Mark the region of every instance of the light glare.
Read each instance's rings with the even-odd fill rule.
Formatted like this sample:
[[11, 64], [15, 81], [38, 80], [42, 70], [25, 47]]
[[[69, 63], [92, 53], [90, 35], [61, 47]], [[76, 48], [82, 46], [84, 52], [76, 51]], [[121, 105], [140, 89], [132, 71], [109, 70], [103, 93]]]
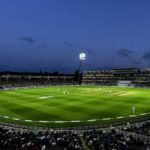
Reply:
[[86, 56], [86, 54], [84, 53], [80, 53], [79, 56], [80, 61], [81, 60], [85, 60]]

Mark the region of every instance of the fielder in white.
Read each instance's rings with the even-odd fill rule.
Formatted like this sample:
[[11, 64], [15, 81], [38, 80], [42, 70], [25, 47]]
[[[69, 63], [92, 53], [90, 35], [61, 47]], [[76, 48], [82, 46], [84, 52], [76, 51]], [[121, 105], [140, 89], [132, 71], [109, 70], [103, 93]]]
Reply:
[[132, 110], [132, 112], [135, 113], [135, 107], [133, 105]]

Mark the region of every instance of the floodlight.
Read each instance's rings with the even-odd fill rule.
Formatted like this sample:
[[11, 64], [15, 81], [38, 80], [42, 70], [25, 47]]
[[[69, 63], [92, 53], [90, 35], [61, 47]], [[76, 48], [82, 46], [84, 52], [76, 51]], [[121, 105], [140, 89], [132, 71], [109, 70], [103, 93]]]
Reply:
[[81, 66], [83, 62], [86, 58], [86, 53], [82, 52], [79, 54], [80, 65], [79, 63], [78, 76], [78, 80], [80, 86], [80, 74]]
[[86, 59], [86, 54], [84, 53], [80, 53], [79, 55], [79, 59], [82, 60], [82, 61]]

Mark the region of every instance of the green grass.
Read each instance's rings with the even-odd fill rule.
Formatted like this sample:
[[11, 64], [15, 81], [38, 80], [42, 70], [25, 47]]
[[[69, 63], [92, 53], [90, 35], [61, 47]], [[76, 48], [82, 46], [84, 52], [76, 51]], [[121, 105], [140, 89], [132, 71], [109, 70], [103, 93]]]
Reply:
[[[21, 120], [20, 122], [24, 124], [24, 120], [32, 120], [36, 122], [40, 120], [45, 121], [69, 121], [78, 120], [85, 123], [89, 120], [96, 119], [100, 120], [106, 118], [116, 119], [116, 117], [121, 117], [119, 116], [128, 117], [131, 115], [138, 115], [142, 113], [150, 113], [150, 89], [136, 88], [111, 87], [101, 86], [103, 87], [97, 86], [55, 86], [57, 87], [40, 88], [24, 89], [4, 91], [0, 91], [0, 116], [8, 116], [9, 118], [0, 117], [0, 121], [18, 122], [12, 118], [17, 118]], [[135, 113], [132, 112], [133, 105], [135, 108]], [[42, 97], [49, 97], [45, 99], [39, 99]], [[67, 91], [65, 95], [64, 91]]]

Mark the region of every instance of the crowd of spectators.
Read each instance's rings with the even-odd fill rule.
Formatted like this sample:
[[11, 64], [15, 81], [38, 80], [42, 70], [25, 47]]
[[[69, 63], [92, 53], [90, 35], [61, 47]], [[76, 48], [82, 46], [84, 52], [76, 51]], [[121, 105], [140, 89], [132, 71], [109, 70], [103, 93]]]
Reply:
[[98, 131], [94, 130], [96, 131], [85, 132], [83, 137], [90, 150], [148, 150], [148, 145], [138, 139], [136, 139], [132, 136], [133, 135], [125, 136], [122, 134], [117, 133], [115, 130], [111, 130], [110, 132]]
[[23, 80], [9, 79], [9, 81], [5, 80], [1, 80], [0, 82], [0, 86], [3, 87], [9, 88], [14, 87], [25, 87], [36, 86], [40, 86], [45, 85], [45, 86], [50, 84], [52, 82], [50, 82], [43, 80]]
[[0, 128], [0, 150], [83, 150], [83, 147], [82, 142], [80, 137], [77, 133], [71, 132], [49, 132], [51, 133], [46, 132], [42, 133], [43, 132], [39, 132], [36, 134], [30, 131], [23, 132], [17, 131], [17, 132], [13, 129], [9, 129]]
[[27, 79], [8, 79], [10, 80], [4, 79], [0, 79], [0, 87], [8, 88], [21, 87], [30, 87], [35, 86], [33, 87], [37, 86], [35, 87], [42, 86], [57, 85], [65, 84], [69, 85], [70, 84], [72, 85], [73, 84], [72, 79], [71, 81], [68, 77], [68, 79], [59, 79], [58, 81], [55, 79], [56, 80], [52, 79], [54, 80], [50, 79], [52, 80], [44, 79], [29, 79], [31, 80]]
[[129, 132], [133, 132], [141, 135], [147, 136], [150, 136], [150, 121], [146, 121], [148, 122], [139, 123], [131, 125], [128, 126], [123, 129], [127, 131]]
[[132, 134], [127, 136], [123, 134], [117, 132], [115, 129], [107, 131], [103, 130], [96, 130], [80, 132], [70, 131], [48, 131], [35, 133], [30, 131], [24, 131], [16, 130], [12, 128], [2, 128], [1, 126], [0, 131], [0, 150], [150, 150], [150, 144], [132, 136]]

